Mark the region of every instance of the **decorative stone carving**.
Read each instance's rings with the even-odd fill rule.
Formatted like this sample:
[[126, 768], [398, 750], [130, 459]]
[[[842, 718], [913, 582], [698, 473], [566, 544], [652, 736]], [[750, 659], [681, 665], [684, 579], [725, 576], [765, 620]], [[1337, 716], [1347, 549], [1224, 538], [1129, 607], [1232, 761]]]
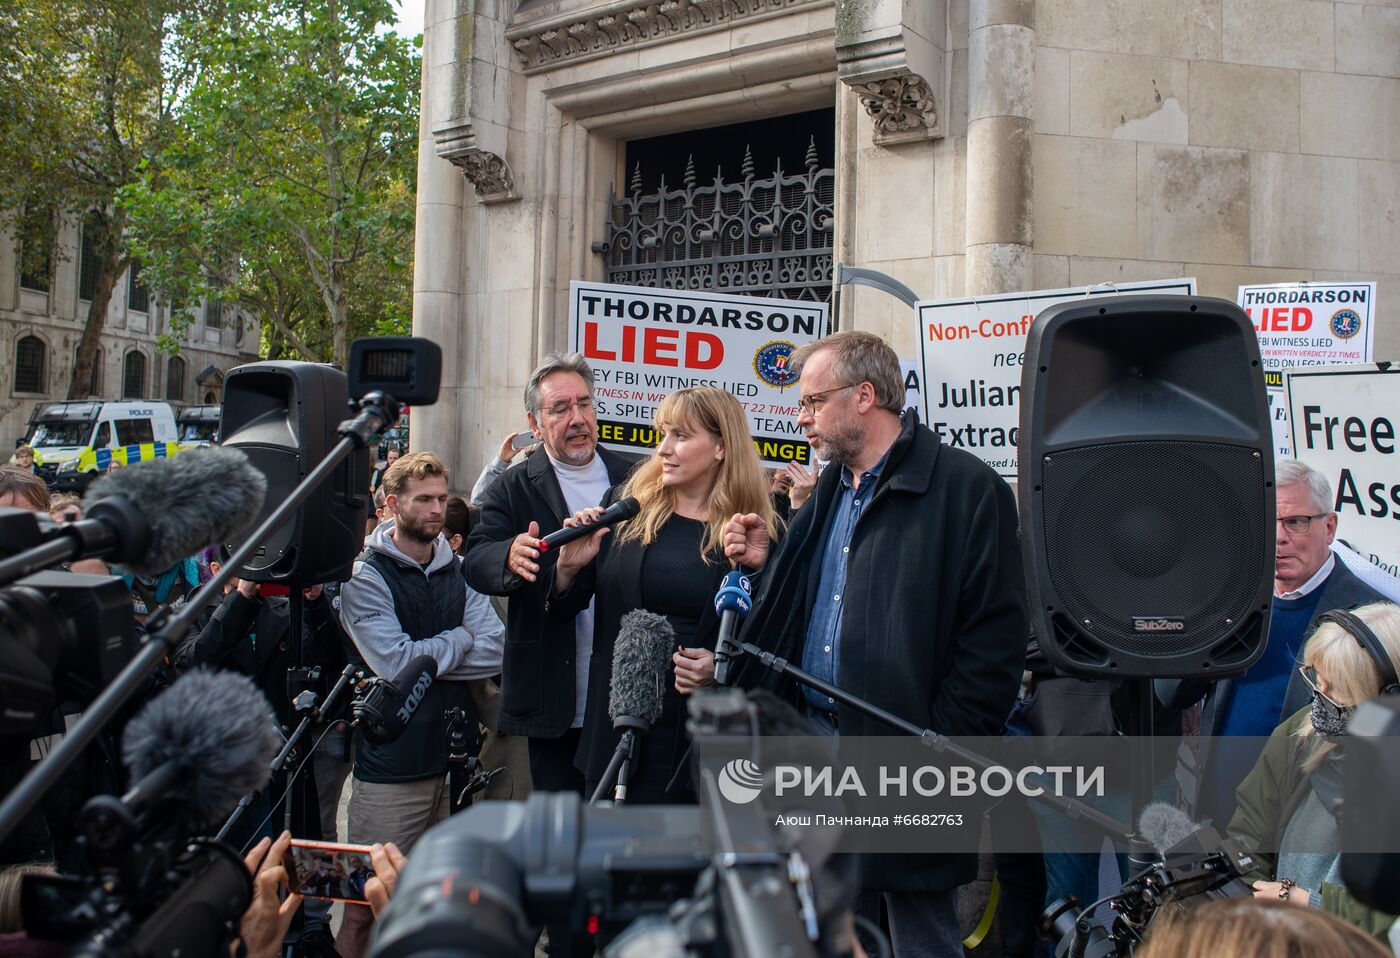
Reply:
[[839, 79], [852, 90], [874, 122], [874, 143], [884, 146], [934, 138], [944, 135], [939, 108], [948, 96], [947, 50], [947, 0], [922, 0], [912, 3], [901, 0], [836, 0], [836, 51]]
[[876, 142], [910, 134], [924, 135], [938, 128], [938, 113], [934, 95], [927, 82], [921, 77], [911, 73], [853, 85], [853, 89], [867, 112], [875, 122]]
[[516, 57], [524, 66], [527, 73], [583, 58], [598, 56], [688, 32], [699, 32], [802, 7], [829, 5], [833, 0], [615, 0], [600, 9], [537, 21], [511, 27], [506, 34]]
[[483, 151], [474, 151], [451, 160], [462, 169], [467, 180], [471, 182], [479, 198], [484, 202], [491, 202], [515, 198], [513, 177], [509, 167], [505, 160], [494, 154]]

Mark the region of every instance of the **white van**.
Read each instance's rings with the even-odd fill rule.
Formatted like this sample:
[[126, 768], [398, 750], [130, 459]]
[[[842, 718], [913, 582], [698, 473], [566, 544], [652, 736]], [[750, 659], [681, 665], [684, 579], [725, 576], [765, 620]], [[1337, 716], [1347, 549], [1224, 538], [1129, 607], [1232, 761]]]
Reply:
[[218, 444], [221, 415], [221, 405], [214, 404], [185, 406], [177, 415], [178, 441], [182, 447], [199, 446], [203, 447]]
[[143, 401], [129, 402], [69, 401], [36, 405], [24, 441], [35, 449], [37, 470], [55, 489], [83, 491], [92, 479], [106, 472], [114, 461], [126, 466], [144, 460], [171, 457], [179, 451], [174, 413], [168, 403]]

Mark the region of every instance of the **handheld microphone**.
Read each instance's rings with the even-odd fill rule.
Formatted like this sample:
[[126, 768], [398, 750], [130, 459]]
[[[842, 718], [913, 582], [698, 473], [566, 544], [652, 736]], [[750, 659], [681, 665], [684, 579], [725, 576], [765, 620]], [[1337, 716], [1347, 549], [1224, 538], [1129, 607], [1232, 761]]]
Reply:
[[675, 643], [674, 629], [664, 616], [639, 608], [622, 616], [614, 648], [609, 693], [609, 714], [617, 730], [628, 729], [644, 733], [661, 717], [664, 698], [664, 689], [671, 651]]
[[640, 510], [640, 504], [635, 497], [628, 497], [618, 501], [603, 511], [592, 523], [563, 528], [540, 539], [538, 547], [541, 554], [557, 548], [597, 531], [602, 528], [614, 525], [636, 516]]
[[715, 679], [718, 685], [727, 685], [730, 662], [742, 651], [735, 636], [739, 625], [752, 608], [751, 585], [749, 577], [736, 570], [726, 575], [714, 601], [716, 610], [720, 615], [720, 629], [715, 651]]
[[[205, 833], [224, 820], [242, 795], [264, 788], [270, 776], [270, 762], [280, 746], [276, 720], [265, 696], [248, 677], [229, 672], [197, 670], [186, 674], [147, 704], [128, 724], [123, 737], [122, 757], [134, 784], [120, 802], [129, 814], [154, 818], [159, 815], [172, 833], [181, 836]], [[117, 799], [102, 795], [93, 802], [105, 800], [109, 808]]]
[[437, 662], [431, 656], [422, 655], [413, 659], [391, 680], [375, 679], [365, 697], [353, 704], [352, 711], [358, 726], [370, 742], [380, 745], [387, 745], [400, 737], [418, 709], [426, 692], [437, 677]]

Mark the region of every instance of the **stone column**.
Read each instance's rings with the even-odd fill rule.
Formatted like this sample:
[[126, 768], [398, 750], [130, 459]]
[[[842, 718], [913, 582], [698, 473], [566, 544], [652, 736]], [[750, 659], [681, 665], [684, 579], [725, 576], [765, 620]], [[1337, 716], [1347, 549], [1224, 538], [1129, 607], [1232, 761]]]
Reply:
[[970, 295], [1012, 292], [1032, 288], [1032, 168], [1034, 49], [1033, 0], [969, 0], [969, 101], [966, 176], [966, 292]]
[[476, 473], [462, 474], [468, 464], [453, 462], [461, 422], [478, 418], [470, 402], [468, 360], [474, 344], [462, 324], [463, 246], [462, 212], [467, 183], [459, 169], [436, 153], [433, 129], [444, 109], [450, 109], [452, 86], [447, 81], [454, 61], [452, 39], [456, 12], [454, 0], [427, 0], [425, 11], [415, 233], [413, 333], [437, 342], [443, 349], [442, 389], [437, 404], [411, 410], [411, 445], [414, 450], [430, 450], [446, 457], [454, 475], [454, 490], [472, 482]]

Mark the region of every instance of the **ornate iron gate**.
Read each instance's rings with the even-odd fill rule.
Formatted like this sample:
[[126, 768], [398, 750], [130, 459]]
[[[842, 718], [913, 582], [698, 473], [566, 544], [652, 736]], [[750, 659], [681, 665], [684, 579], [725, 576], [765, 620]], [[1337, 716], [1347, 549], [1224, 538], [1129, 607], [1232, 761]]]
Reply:
[[833, 223], [834, 169], [820, 169], [815, 142], [806, 151], [806, 173], [786, 175], [779, 166], [770, 178], [755, 179], [752, 153], [746, 148], [739, 182], [727, 183], [718, 171], [712, 185], [697, 187], [693, 161], [686, 164], [683, 189], [668, 189], [663, 179], [657, 192], [642, 194], [640, 165], [633, 174], [630, 196], [610, 197], [607, 239], [592, 248], [606, 257], [606, 282], [637, 286], [710, 291], [826, 302], [831, 299], [833, 268]]

